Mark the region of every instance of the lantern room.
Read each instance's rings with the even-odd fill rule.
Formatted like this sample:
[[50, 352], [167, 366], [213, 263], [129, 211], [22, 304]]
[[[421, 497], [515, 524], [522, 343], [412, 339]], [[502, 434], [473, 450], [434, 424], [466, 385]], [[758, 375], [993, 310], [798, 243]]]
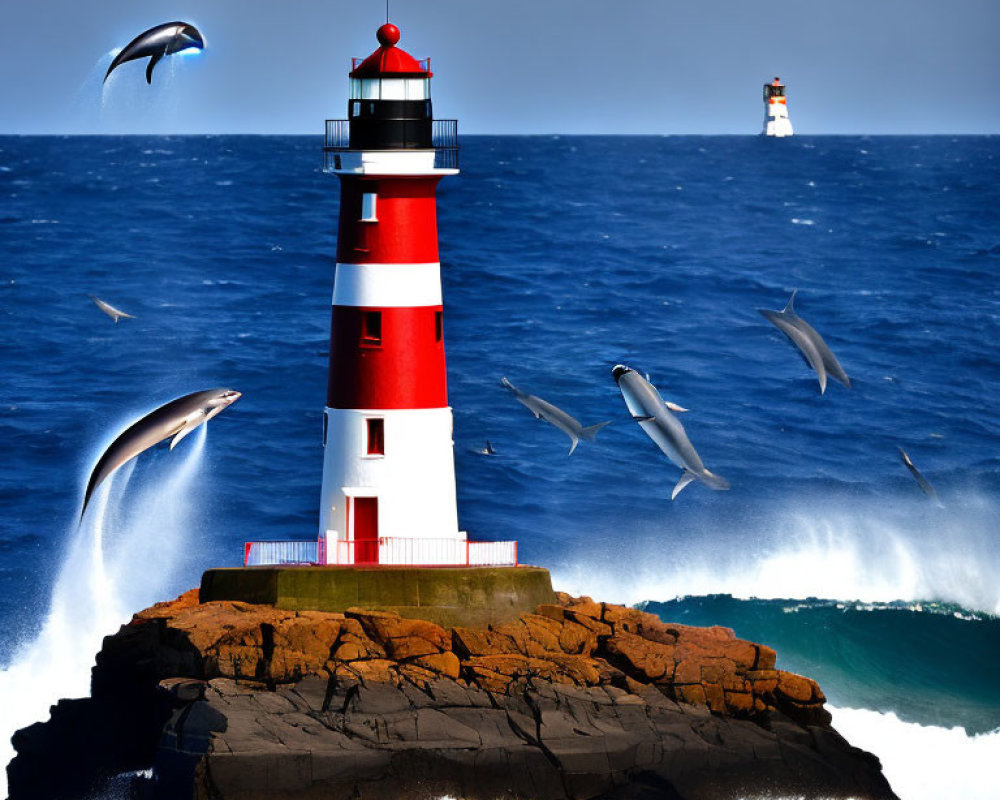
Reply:
[[350, 149], [428, 149], [432, 147], [432, 114], [429, 59], [419, 61], [397, 46], [400, 36], [399, 28], [387, 22], [376, 31], [380, 47], [364, 60], [354, 58], [350, 75], [348, 110]]

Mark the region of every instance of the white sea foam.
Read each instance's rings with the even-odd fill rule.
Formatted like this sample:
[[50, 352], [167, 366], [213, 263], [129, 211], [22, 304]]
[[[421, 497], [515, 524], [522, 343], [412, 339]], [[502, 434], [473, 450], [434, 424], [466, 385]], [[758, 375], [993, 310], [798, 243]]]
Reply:
[[956, 604], [970, 610], [1000, 616], [1000, 552], [995, 533], [1000, 527], [1000, 507], [996, 500], [969, 494], [949, 497], [947, 509], [935, 509], [920, 498], [897, 501], [886, 498], [847, 502], [821, 498], [798, 498], [794, 504], [752, 510], [744, 526], [722, 526], [696, 518], [638, 523], [635, 528], [590, 532], [588, 553], [552, 570], [556, 587], [574, 594], [589, 594], [607, 601], [629, 603], [713, 594], [730, 594], [739, 598], [820, 598], [861, 602], [934, 601]]
[[831, 708], [834, 727], [852, 744], [877, 755], [882, 763], [883, 771], [893, 789], [902, 800], [997, 800], [998, 788], [995, 772], [1000, 753], [1000, 729], [971, 737], [961, 728], [943, 728], [900, 721], [892, 712], [884, 713], [868, 710]]
[[[207, 425], [190, 437], [194, 441], [163, 465], [162, 476], [126, 490], [135, 467], [134, 460], [117, 472], [96, 493], [82, 525], [67, 535], [67, 550], [52, 593], [49, 612], [36, 639], [21, 646], [0, 674], [0, 764], [5, 766], [15, 753], [9, 739], [16, 730], [48, 718], [48, 708], [60, 699], [89, 696], [91, 668], [104, 636], [114, 633], [133, 611], [162, 599], [183, 553], [191, 508], [187, 502], [203, 453]], [[0, 797], [6, 796], [6, 769], [0, 767]]]

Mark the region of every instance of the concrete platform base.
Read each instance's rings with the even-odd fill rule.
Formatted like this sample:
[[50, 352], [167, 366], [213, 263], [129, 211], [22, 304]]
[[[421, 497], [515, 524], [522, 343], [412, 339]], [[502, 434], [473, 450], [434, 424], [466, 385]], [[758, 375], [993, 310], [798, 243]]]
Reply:
[[528, 566], [506, 567], [406, 567], [388, 566], [368, 567], [346, 566], [262, 566], [258, 567], [210, 569], [202, 575], [200, 601], [227, 600], [271, 605], [281, 609], [341, 612], [353, 607], [394, 611], [405, 617], [425, 619], [443, 626], [479, 627], [511, 621], [543, 604], [556, 602], [548, 569]]

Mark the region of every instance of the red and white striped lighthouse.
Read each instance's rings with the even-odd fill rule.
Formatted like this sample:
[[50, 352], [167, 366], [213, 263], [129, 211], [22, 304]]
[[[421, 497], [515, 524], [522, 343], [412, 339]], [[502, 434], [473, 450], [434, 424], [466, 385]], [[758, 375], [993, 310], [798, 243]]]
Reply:
[[341, 188], [337, 256], [332, 305], [329, 373], [324, 425], [324, 461], [320, 517], [320, 539], [326, 564], [470, 564], [465, 533], [458, 530], [451, 409], [448, 403], [436, 213], [436, 187], [442, 177], [457, 174], [457, 122], [432, 119], [429, 60], [418, 61], [397, 46], [401, 32], [389, 22], [377, 29], [378, 49], [364, 60], [354, 59], [346, 120], [327, 121], [326, 170], [339, 176]]

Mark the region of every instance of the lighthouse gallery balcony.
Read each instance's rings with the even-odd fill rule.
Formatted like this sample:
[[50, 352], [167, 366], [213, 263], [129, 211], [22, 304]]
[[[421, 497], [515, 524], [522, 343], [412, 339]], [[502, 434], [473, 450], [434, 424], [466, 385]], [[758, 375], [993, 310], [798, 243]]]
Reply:
[[[458, 170], [459, 166], [459, 149], [456, 119], [434, 119], [432, 123], [431, 145], [434, 151], [434, 169]], [[335, 172], [343, 169], [341, 155], [358, 149], [350, 147], [350, 120], [343, 119], [326, 120], [324, 147], [324, 172]]]

